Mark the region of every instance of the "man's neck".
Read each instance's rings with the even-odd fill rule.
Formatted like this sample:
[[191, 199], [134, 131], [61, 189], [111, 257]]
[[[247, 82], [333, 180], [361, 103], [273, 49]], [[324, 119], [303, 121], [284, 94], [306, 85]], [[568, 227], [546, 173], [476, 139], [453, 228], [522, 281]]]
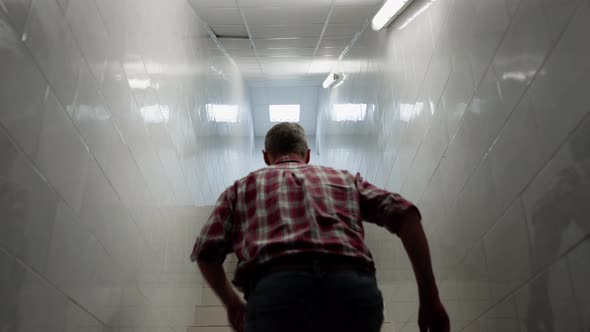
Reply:
[[292, 153], [290, 154], [283, 155], [281, 156], [273, 159], [272, 165], [276, 165], [275, 164], [287, 161], [297, 161], [303, 163], [304, 163], [304, 161], [302, 157], [297, 154]]

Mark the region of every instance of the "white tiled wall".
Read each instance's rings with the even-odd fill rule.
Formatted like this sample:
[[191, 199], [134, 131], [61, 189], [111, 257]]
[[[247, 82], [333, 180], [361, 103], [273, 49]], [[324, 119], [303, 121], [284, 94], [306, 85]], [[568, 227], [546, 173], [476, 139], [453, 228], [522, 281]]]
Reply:
[[[417, 0], [387, 31], [375, 32], [366, 29], [358, 42], [334, 69], [346, 78], [341, 86], [321, 92], [317, 139], [321, 163], [360, 172], [376, 184], [401, 193], [416, 202], [421, 208], [444, 301], [452, 319], [453, 330], [480, 331], [587, 331], [590, 312], [587, 285], [590, 235], [590, 103], [587, 98], [590, 73], [590, 2], [581, 0], [550, 1], [540, 0]], [[380, 283], [386, 297], [388, 316], [398, 331], [414, 331], [417, 310], [415, 286], [407, 260], [397, 239], [368, 225], [368, 241], [378, 262]], [[359, 122], [335, 122], [331, 114], [334, 103], [359, 103], [368, 105], [366, 119]]]
[[[199, 18], [185, 0], [0, 0], [0, 295], [0, 331], [96, 331], [116, 329], [143, 331], [183, 331], [194, 322], [194, 308], [201, 300], [201, 279], [188, 258], [195, 235], [211, 209], [196, 207], [212, 204], [221, 190], [252, 167], [253, 129], [248, 97], [240, 74], [211, 41]], [[236, 123], [215, 123], [207, 113], [207, 104], [238, 105], [239, 111]]]

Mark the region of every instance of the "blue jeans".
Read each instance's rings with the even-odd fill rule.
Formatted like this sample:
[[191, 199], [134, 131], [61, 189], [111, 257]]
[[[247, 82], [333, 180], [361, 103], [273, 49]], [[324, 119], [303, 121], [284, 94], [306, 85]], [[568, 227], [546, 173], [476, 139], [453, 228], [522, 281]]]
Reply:
[[383, 299], [373, 273], [350, 270], [352, 271], [322, 272], [286, 271], [273, 273], [261, 279], [254, 288], [250, 290], [247, 304], [246, 327], [247, 332], [378, 332], [383, 322]]

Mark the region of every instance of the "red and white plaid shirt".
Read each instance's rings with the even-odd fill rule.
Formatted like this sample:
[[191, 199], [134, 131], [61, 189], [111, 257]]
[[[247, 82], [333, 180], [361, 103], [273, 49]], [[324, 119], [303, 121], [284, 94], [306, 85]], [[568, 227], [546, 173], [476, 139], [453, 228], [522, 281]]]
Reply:
[[395, 234], [405, 214], [411, 209], [417, 210], [414, 205], [400, 196], [378, 188], [362, 179], [360, 175], [325, 167], [309, 165], [292, 158], [281, 158], [275, 165], [256, 171], [237, 181], [220, 196], [212, 213], [197, 239], [191, 255], [192, 262], [198, 259], [222, 263], [228, 253], [235, 252], [239, 261], [234, 282], [239, 287], [243, 286], [251, 270], [281, 256], [303, 253], [318, 253], [348, 256], [364, 261], [370, 269], [374, 270], [374, 263], [370, 252], [364, 242], [363, 220], [383, 226]]

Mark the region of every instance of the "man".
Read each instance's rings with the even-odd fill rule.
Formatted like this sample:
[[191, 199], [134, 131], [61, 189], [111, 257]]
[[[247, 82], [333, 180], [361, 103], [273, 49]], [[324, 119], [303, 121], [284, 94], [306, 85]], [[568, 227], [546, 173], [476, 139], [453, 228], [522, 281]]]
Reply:
[[[227, 308], [229, 321], [236, 331], [279, 332], [301, 331], [378, 332], [383, 322], [383, 298], [376, 284], [374, 263], [364, 240], [363, 220], [380, 225], [400, 237], [412, 263], [417, 281], [420, 301], [419, 324], [421, 331], [449, 331], [449, 319], [440, 301], [432, 269], [428, 247], [417, 208], [400, 196], [380, 189], [363, 180], [360, 176], [324, 167], [309, 165], [310, 153], [303, 128], [295, 123], [280, 123], [266, 134], [264, 160], [269, 167], [256, 171], [237, 181], [221, 195], [211, 216], [198, 237], [190, 259], [196, 261], [205, 279]], [[237, 287], [243, 289], [247, 304], [227, 280], [222, 267], [226, 255], [233, 251], [239, 259], [234, 281]]]

